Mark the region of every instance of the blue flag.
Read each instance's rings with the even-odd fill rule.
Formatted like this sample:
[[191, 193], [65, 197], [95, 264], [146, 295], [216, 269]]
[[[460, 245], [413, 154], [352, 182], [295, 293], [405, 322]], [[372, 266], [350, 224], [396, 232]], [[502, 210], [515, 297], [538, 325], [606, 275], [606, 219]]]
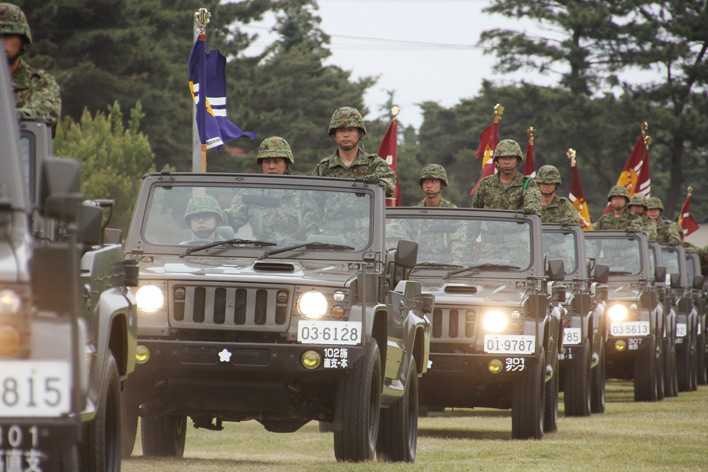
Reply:
[[[189, 60], [189, 85], [196, 107], [196, 120], [201, 144], [206, 144], [207, 149], [215, 148], [216, 152], [220, 150], [224, 143], [243, 136], [255, 139], [257, 132], [245, 132], [228, 120], [226, 112], [225, 68], [226, 60], [219, 50], [213, 50], [206, 53], [205, 36], [200, 34], [193, 47]], [[202, 96], [206, 96], [206, 100], [202, 100]]]

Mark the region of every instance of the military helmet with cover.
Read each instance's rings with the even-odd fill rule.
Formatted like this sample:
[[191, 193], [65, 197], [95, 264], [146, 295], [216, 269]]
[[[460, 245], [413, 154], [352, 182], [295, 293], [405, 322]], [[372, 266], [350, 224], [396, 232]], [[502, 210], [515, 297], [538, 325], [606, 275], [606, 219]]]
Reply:
[[641, 206], [645, 208], [645, 210], [648, 209], [647, 202], [646, 198], [643, 195], [637, 194], [631, 196], [629, 201], [628, 206]]
[[419, 180], [419, 185], [423, 185], [423, 180], [428, 178], [433, 179], [437, 179], [441, 181], [444, 186], [448, 186], [448, 179], [447, 174], [445, 169], [442, 165], [436, 164], [428, 164], [424, 166], [421, 172]]
[[24, 13], [18, 6], [8, 3], [0, 3], [0, 35], [17, 35], [21, 36], [26, 44], [31, 44], [32, 40], [30, 28]]
[[662, 201], [659, 198], [655, 197], [651, 197], [647, 198], [646, 203], [647, 210], [658, 209], [659, 209], [663, 212], [664, 209]]
[[358, 109], [351, 107], [341, 107], [336, 109], [331, 118], [328, 132], [330, 136], [333, 135], [336, 129], [345, 128], [356, 128], [360, 130], [362, 134], [362, 136], [366, 134], [366, 128], [361, 114]]
[[224, 214], [219, 205], [218, 201], [212, 195], [198, 195], [190, 199], [185, 210], [185, 222], [188, 226], [190, 223], [190, 219], [193, 215], [207, 213], [213, 214], [216, 218], [218, 224], [224, 220]]
[[629, 193], [626, 187], [619, 185], [615, 185], [609, 190], [607, 200], [610, 201], [612, 197], [621, 196], [625, 198], [628, 203], [630, 199]]
[[260, 145], [257, 154], [257, 161], [259, 165], [262, 159], [269, 158], [282, 158], [290, 162], [290, 164], [294, 164], [294, 157], [288, 142], [283, 138], [277, 136], [273, 136], [264, 139]]
[[538, 171], [536, 177], [536, 182], [540, 184], [556, 184], [560, 185], [562, 183], [560, 171], [553, 165], [543, 165]]
[[499, 157], [508, 156], [513, 156], [517, 157], [518, 161], [522, 163], [524, 156], [518, 143], [511, 139], [504, 139], [499, 142], [496, 147], [494, 151], [494, 163]]

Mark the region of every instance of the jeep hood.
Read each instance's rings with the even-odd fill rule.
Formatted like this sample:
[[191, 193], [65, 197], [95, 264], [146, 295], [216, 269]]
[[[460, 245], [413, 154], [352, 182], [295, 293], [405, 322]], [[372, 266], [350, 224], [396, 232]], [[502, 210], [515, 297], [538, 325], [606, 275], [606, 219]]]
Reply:
[[434, 294], [436, 305], [488, 305], [511, 306], [515, 307], [522, 306], [527, 296], [526, 292], [515, 287], [516, 281], [503, 281], [488, 282], [483, 284], [469, 283], [447, 283], [439, 284], [423, 283], [422, 290], [425, 294]]

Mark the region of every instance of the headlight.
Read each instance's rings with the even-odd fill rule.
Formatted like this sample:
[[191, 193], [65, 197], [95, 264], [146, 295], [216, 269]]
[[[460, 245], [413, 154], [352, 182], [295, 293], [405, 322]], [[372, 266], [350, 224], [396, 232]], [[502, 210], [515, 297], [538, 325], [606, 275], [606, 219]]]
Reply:
[[146, 285], [139, 288], [136, 294], [136, 300], [138, 309], [144, 312], [152, 313], [160, 309], [164, 306], [165, 297], [162, 291], [159, 287], [152, 285]]
[[315, 291], [310, 291], [301, 295], [298, 301], [298, 307], [301, 314], [310, 319], [318, 319], [325, 315], [327, 311], [327, 301], [325, 297], [322, 293]]
[[616, 322], [626, 320], [628, 313], [627, 308], [623, 305], [619, 304], [615, 304], [609, 308], [608, 313], [611, 320]]
[[12, 315], [16, 314], [20, 312], [22, 306], [22, 302], [20, 296], [12, 290], [5, 289], [5, 290], [0, 291], [0, 315]]
[[491, 332], [501, 332], [506, 328], [507, 324], [507, 319], [506, 315], [502, 312], [497, 310], [493, 310], [484, 314], [483, 321], [483, 327], [486, 331]]

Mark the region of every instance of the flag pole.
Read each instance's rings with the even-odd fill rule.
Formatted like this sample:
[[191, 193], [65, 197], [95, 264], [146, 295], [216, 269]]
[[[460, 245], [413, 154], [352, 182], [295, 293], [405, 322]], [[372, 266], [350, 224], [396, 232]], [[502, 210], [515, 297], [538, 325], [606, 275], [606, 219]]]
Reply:
[[[193, 120], [193, 151], [192, 168], [193, 172], [206, 172], [206, 155], [207, 147], [206, 143], [201, 143], [197, 129], [196, 117], [196, 113], [192, 113], [195, 118]], [[197, 27], [196, 36], [205, 36], [206, 32], [206, 26], [210, 21], [211, 15], [206, 8], [201, 8], [194, 13], [194, 20]], [[205, 84], [200, 84], [199, 100], [206, 100], [206, 89]], [[195, 110], [196, 112], [196, 103]]]

